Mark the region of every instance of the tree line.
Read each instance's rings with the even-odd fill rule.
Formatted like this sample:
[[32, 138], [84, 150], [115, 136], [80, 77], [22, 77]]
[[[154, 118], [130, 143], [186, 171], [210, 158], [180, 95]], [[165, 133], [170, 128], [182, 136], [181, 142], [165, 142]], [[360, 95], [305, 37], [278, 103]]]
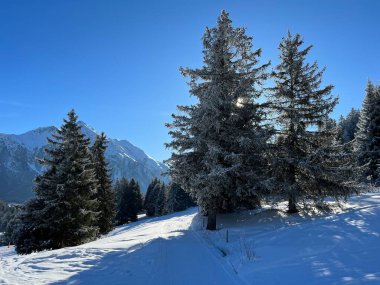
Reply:
[[[34, 187], [35, 197], [25, 203], [18, 212], [1, 204], [0, 210], [12, 211], [12, 218], [3, 229], [6, 233], [3, 241], [14, 243], [18, 254], [24, 254], [49, 249], [54, 249], [82, 244], [93, 240], [111, 231], [115, 225], [120, 225], [137, 220], [137, 215], [146, 211], [148, 216], [156, 216], [184, 209], [192, 204], [181, 205], [182, 196], [187, 194], [178, 190], [178, 186], [172, 185], [166, 186], [157, 179], [153, 180], [151, 185], [148, 189], [149, 194], [144, 202], [139, 183], [133, 179], [122, 178], [113, 184], [111, 178], [108, 163], [105, 158], [105, 153], [107, 146], [107, 138], [103, 133], [97, 136], [94, 142], [91, 146], [90, 141], [81, 131], [77, 116], [73, 109], [68, 115], [60, 129], [48, 139], [48, 145], [45, 150], [46, 157], [38, 161], [45, 166], [45, 171], [40, 175], [36, 177]], [[151, 205], [155, 206], [155, 211], [150, 213]]]
[[298, 212], [299, 202], [321, 204], [327, 196], [342, 199], [360, 191], [363, 186], [357, 181], [364, 176], [373, 181], [379, 181], [378, 167], [379, 163], [379, 87], [368, 85], [362, 112], [352, 110], [347, 118], [341, 118], [338, 124], [330, 116], [338, 102], [338, 97], [332, 94], [334, 85], [321, 85], [325, 68], [320, 69], [316, 61], [308, 62], [311, 46], [305, 46], [301, 35], [288, 32], [279, 45], [279, 63], [269, 71], [270, 62], [260, 63], [261, 49], [253, 49], [252, 37], [247, 35], [245, 28], [234, 28], [227, 12], [223, 10], [214, 28], [206, 28], [203, 38], [203, 66], [199, 68], [180, 68], [181, 73], [189, 79], [190, 94], [198, 100], [195, 104], [177, 106], [178, 113], [172, 115], [173, 121], [167, 124], [172, 140], [165, 145], [172, 150], [172, 155], [167, 161], [171, 178], [189, 192], [208, 216], [207, 230], [216, 230], [216, 213], [236, 210], [240, 207], [259, 207], [263, 200], [271, 202], [288, 201], [288, 213]]

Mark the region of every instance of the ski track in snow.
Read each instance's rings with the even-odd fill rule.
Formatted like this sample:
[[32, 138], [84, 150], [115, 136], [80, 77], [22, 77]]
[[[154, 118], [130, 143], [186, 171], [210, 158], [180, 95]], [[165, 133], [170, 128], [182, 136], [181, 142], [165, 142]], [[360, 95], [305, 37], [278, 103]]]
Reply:
[[190, 227], [193, 218], [196, 214], [196, 209], [191, 209], [182, 213], [153, 219], [148, 219], [116, 229], [106, 237], [90, 243], [75, 247], [37, 253], [21, 256], [16, 255], [13, 248], [0, 247], [0, 284], [106, 284], [137, 284], [173, 285], [180, 284], [201, 284], [230, 285], [237, 284], [234, 276], [224, 269], [220, 262], [198, 241]]
[[[138, 222], [119, 227], [106, 236], [93, 242], [79, 246], [21, 256], [16, 255], [13, 248], [0, 247], [0, 284], [22, 285], [47, 284], [86, 284], [179, 285], [194, 284], [198, 285], [275, 284], [339, 285], [366, 284], [380, 284], [380, 193], [371, 193], [351, 198], [346, 206], [346, 210], [326, 215], [296, 215], [288, 216], [280, 210], [266, 209], [258, 212], [250, 211], [218, 216], [218, 231], [208, 232], [201, 229], [201, 220], [195, 208], [182, 212], [158, 218], [144, 218]], [[256, 254], [253, 260], [248, 259], [242, 247], [242, 242]], [[225, 239], [226, 229], [229, 229], [229, 243]]]

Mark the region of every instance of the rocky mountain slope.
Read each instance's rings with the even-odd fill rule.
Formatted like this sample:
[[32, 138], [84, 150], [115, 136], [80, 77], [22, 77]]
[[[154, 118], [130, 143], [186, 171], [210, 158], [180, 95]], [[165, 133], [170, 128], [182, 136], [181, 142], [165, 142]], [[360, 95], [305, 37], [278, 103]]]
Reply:
[[[0, 200], [4, 200], [10, 202], [22, 202], [33, 196], [33, 178], [43, 170], [35, 158], [44, 158], [44, 152], [43, 150], [47, 143], [47, 137], [50, 137], [56, 130], [55, 126], [36, 129], [20, 135], [6, 134], [0, 134]], [[160, 175], [167, 170], [166, 165], [153, 159], [143, 151], [126, 140], [109, 139], [108, 146], [106, 153], [106, 157], [110, 164], [112, 176], [114, 180], [123, 176], [136, 179], [140, 183], [141, 189], [144, 193], [150, 181], [155, 177], [167, 181], [166, 177]], [[80, 122], [83, 132], [93, 141], [97, 134], [95, 130], [84, 123]]]

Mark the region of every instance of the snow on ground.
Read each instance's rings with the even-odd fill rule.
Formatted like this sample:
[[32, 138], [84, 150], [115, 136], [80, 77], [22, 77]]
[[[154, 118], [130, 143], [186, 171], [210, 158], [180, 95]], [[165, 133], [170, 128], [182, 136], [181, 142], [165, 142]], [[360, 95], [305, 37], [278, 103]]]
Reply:
[[[144, 218], [139, 222], [117, 228], [106, 237], [81, 246], [20, 256], [16, 255], [13, 248], [0, 247], [0, 284], [163, 284], [168, 285], [199, 284], [293, 284], [380, 284], [380, 193], [373, 193], [351, 198], [342, 211], [337, 209], [328, 215], [319, 213], [309, 214], [304, 212], [288, 217], [285, 211], [267, 208], [260, 211], [250, 211], [218, 216], [220, 230], [213, 232], [202, 231], [202, 217], [197, 216], [197, 209], [191, 209], [183, 212], [154, 219]], [[226, 241], [226, 231], [230, 240]]]
[[199, 241], [194, 232], [189, 229], [196, 212], [195, 208], [181, 213], [160, 218], [148, 219], [115, 229], [108, 237], [80, 246], [22, 256], [15, 255], [14, 250], [6, 247], [0, 248], [0, 284], [102, 284], [155, 284], [159, 285], [194, 284], [201, 284], [230, 285], [237, 284], [231, 269], [226, 270], [219, 259], [209, 253], [209, 249]]

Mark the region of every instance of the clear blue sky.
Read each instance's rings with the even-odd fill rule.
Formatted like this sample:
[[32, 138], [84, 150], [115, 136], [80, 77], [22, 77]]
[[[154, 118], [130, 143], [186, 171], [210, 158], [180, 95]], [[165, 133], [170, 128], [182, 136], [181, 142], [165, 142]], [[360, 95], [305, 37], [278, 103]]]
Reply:
[[377, 83], [380, 78], [380, 0], [346, 0], [250, 1], [178, 0], [174, 1], [70, 0], [53, 1], [49, 0], [1, 0], [0, 5], [0, 133], [20, 133], [42, 126], [61, 125], [62, 119], [71, 108], [75, 108], [81, 120], [113, 138], [127, 139], [161, 161], [169, 156], [169, 151], [164, 148], [163, 143], [169, 140], [164, 123], [170, 121], [170, 114], [176, 111], [176, 105], [190, 103], [186, 81], [178, 72], [179, 66], [198, 67], [202, 64], [201, 39], [206, 26], [214, 26], [221, 9], [227, 9], [235, 26], [244, 26], [254, 38], [254, 46], [263, 49], [263, 62], [271, 58], [273, 65], [278, 62], [278, 43], [288, 30], [300, 33], [308, 44], [315, 45], [309, 58], [318, 60], [320, 66], [327, 66], [324, 83], [333, 83], [336, 87], [333, 93], [340, 96], [340, 103], [333, 116], [345, 114], [353, 107], [360, 107], [363, 98], [366, 81], [370, 79]]

